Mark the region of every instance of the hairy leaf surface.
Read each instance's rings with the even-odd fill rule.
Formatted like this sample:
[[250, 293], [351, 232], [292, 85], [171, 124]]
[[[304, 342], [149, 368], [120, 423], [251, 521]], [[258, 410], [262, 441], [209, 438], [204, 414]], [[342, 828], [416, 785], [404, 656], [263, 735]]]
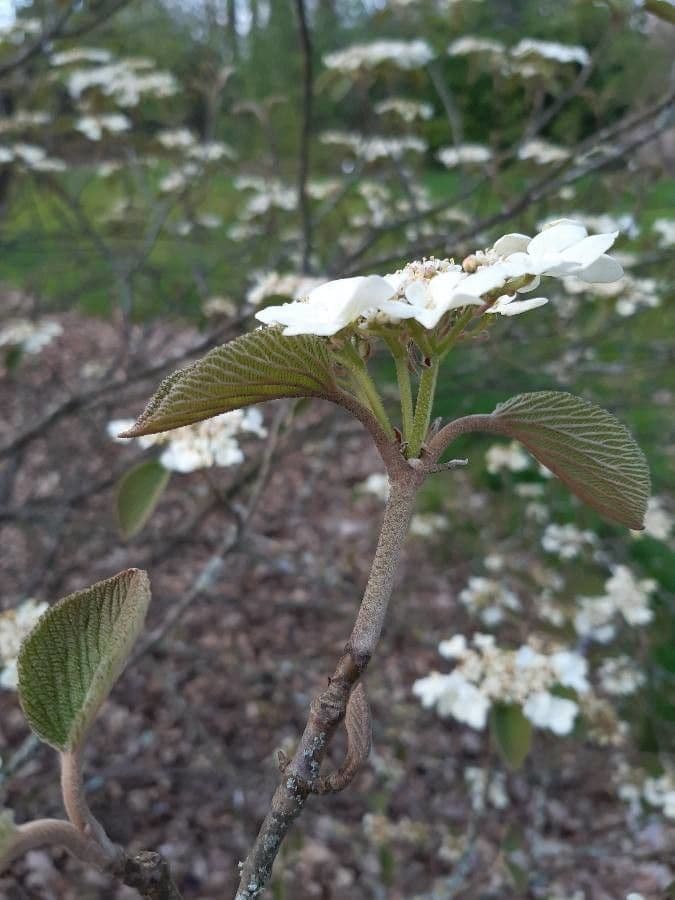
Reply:
[[650, 476], [645, 456], [626, 427], [610, 413], [590, 402], [567, 393], [545, 391], [518, 395], [498, 406], [490, 418], [496, 430], [519, 440], [577, 496], [604, 517], [632, 529], [641, 529], [650, 493]]
[[313, 336], [285, 336], [277, 328], [264, 328], [247, 334], [209, 352], [202, 360], [175, 373], [163, 380], [135, 425], [123, 436], [130, 437], [160, 432], [201, 421], [228, 411], [275, 398], [312, 396], [330, 397], [336, 390], [329, 352], [325, 342]]
[[23, 643], [18, 661], [20, 701], [29, 723], [38, 737], [60, 751], [72, 751], [81, 743], [99, 708], [108, 695], [123, 668], [143, 624], [150, 599], [150, 587], [147, 573], [137, 569], [130, 569], [64, 598], [44, 613]]

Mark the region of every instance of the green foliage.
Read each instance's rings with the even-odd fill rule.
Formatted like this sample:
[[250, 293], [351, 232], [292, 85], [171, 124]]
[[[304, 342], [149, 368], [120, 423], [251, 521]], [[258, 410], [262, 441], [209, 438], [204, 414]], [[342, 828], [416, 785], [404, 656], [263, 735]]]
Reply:
[[225, 412], [272, 399], [287, 397], [331, 397], [335, 391], [334, 377], [326, 342], [312, 336], [286, 337], [277, 329], [265, 328], [244, 335], [212, 351], [200, 361], [171, 375], [163, 381], [134, 426], [124, 435], [130, 437], [160, 432], [201, 421]]
[[490, 724], [491, 732], [497, 748], [504, 761], [513, 769], [517, 769], [521, 767], [531, 748], [533, 730], [532, 725], [524, 715], [520, 707], [514, 704], [497, 704], [492, 707], [490, 714]]
[[157, 459], [140, 463], [125, 474], [118, 483], [116, 501], [117, 514], [121, 531], [125, 538], [130, 538], [141, 530], [152, 514], [168, 483], [171, 474]]
[[642, 528], [650, 491], [649, 471], [645, 457], [627, 428], [608, 412], [590, 402], [566, 393], [542, 391], [515, 396], [497, 407], [492, 415], [497, 431], [520, 440], [539, 461], [557, 475], [572, 492], [607, 519], [637, 530]]
[[151, 594], [147, 574], [142, 570], [130, 569], [64, 598], [45, 613], [23, 643], [18, 661], [20, 701], [29, 724], [40, 739], [63, 752], [71, 752], [81, 744], [98, 711], [124, 667], [132, 647], [143, 625]]

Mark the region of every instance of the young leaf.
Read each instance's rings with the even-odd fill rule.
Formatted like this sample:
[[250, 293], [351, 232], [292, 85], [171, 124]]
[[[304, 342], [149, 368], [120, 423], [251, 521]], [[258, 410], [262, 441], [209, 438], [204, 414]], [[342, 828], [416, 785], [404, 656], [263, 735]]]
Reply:
[[543, 391], [518, 395], [498, 406], [490, 417], [495, 430], [519, 440], [577, 496], [604, 517], [634, 530], [642, 528], [650, 491], [650, 476], [645, 456], [626, 427], [608, 412], [590, 402], [567, 393]]
[[530, 750], [532, 738], [532, 725], [522, 712], [519, 706], [512, 704], [499, 704], [492, 707], [490, 720], [491, 730], [501, 756], [510, 767], [517, 769], [521, 767]]
[[170, 478], [170, 472], [155, 459], [141, 463], [124, 474], [118, 483], [116, 499], [117, 514], [121, 531], [125, 538], [129, 538], [142, 529], [154, 510]]
[[81, 743], [99, 708], [110, 692], [125, 664], [131, 649], [143, 625], [150, 598], [150, 587], [147, 575], [143, 570], [129, 569], [61, 600], [43, 615], [23, 643], [18, 659], [19, 697], [28, 722], [39, 738], [62, 752], [73, 751]]
[[263, 328], [242, 336], [209, 352], [202, 360], [175, 373], [163, 380], [136, 423], [124, 436], [130, 437], [161, 432], [200, 421], [228, 411], [267, 400], [285, 397], [332, 397], [336, 389], [329, 353], [325, 342], [313, 336], [284, 336], [277, 328]]

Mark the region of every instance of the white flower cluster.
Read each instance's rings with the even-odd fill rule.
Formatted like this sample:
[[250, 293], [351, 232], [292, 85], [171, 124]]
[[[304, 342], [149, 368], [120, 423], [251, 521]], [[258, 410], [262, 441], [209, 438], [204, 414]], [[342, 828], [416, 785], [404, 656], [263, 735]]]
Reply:
[[615, 283], [590, 286], [586, 283], [580, 281], [573, 276], [563, 279], [563, 286], [568, 293], [574, 295], [589, 293], [595, 297], [610, 299], [614, 299], [617, 314], [623, 317], [630, 317], [641, 310], [656, 308], [661, 304], [658, 282], [652, 278], [640, 278], [626, 274]]
[[77, 63], [81, 63], [85, 62], [89, 63], [102, 64], [109, 62], [112, 58], [112, 54], [108, 50], [101, 48], [78, 47], [68, 50], [59, 52], [52, 54], [50, 61], [53, 66], [65, 66]]
[[432, 104], [417, 101], [406, 98], [392, 97], [379, 102], [375, 105], [374, 110], [376, 114], [381, 115], [391, 114], [397, 116], [403, 121], [410, 124], [418, 119], [424, 120], [428, 120], [432, 118], [434, 111]]
[[542, 139], [533, 139], [522, 144], [518, 150], [517, 155], [519, 159], [533, 162], [540, 165], [562, 162], [569, 158], [569, 151], [565, 148]]
[[48, 124], [52, 119], [50, 112], [35, 110], [18, 110], [11, 115], [3, 118], [0, 122], [0, 134], [24, 130], [42, 126]]
[[568, 45], [556, 42], [542, 41], [525, 37], [515, 46], [510, 49], [511, 56], [517, 59], [522, 58], [535, 57], [564, 64], [576, 63], [582, 66], [587, 65], [590, 60], [588, 51], [584, 47], [576, 45]]
[[556, 555], [562, 560], [568, 561], [577, 558], [588, 547], [594, 547], [597, 543], [597, 536], [592, 530], [582, 530], [572, 523], [562, 525], [550, 522], [546, 527], [542, 536], [542, 546], [545, 551]]
[[18, 677], [17, 670], [17, 660], [22, 642], [34, 626], [47, 607], [47, 603], [37, 603], [32, 599], [28, 599], [18, 607], [0, 614], [0, 687], [8, 689], [16, 689]]
[[521, 604], [517, 595], [502, 583], [495, 579], [482, 576], [471, 576], [466, 586], [459, 592], [459, 600], [471, 614], [477, 615], [484, 624], [488, 627], [496, 626], [504, 620], [505, 612], [518, 612], [521, 608]]
[[599, 684], [605, 692], [612, 696], [626, 696], [634, 693], [646, 683], [646, 676], [630, 657], [624, 655], [615, 657], [608, 657], [601, 664], [598, 671]]
[[654, 579], [637, 579], [626, 565], [617, 565], [612, 569], [612, 573], [604, 586], [605, 594], [595, 597], [581, 597], [578, 601], [578, 608], [574, 618], [575, 629], [580, 636], [595, 640], [600, 643], [607, 643], [613, 639], [616, 633], [616, 621], [619, 616], [630, 626], [642, 626], [650, 623], [654, 617], [649, 600], [650, 596], [656, 589], [658, 585]]
[[590, 58], [587, 49], [581, 46], [525, 38], [509, 49], [502, 43], [493, 39], [468, 35], [451, 42], [447, 51], [450, 56], [463, 56], [480, 54], [499, 64], [504, 71], [529, 77], [541, 74], [540, 62], [567, 64], [574, 63], [584, 66], [588, 63]]
[[79, 118], [76, 122], [74, 128], [79, 131], [88, 139], [94, 141], [100, 141], [104, 132], [115, 133], [119, 133], [131, 129], [131, 122], [128, 117], [122, 114], [108, 114], [106, 115], [90, 115]]
[[507, 444], [501, 443], [492, 445], [486, 453], [485, 458], [487, 471], [491, 474], [498, 474], [504, 470], [516, 473], [521, 472], [529, 468], [532, 462], [532, 458], [518, 441], [513, 441]]
[[79, 100], [85, 92], [94, 89], [111, 98], [120, 106], [129, 107], [137, 106], [144, 97], [166, 98], [174, 95], [178, 90], [178, 85], [174, 77], [168, 72], [154, 69], [154, 64], [151, 60], [130, 58], [85, 69], [76, 69], [67, 75], [67, 85], [69, 93], [75, 100]]
[[447, 531], [449, 526], [447, 517], [441, 514], [433, 513], [417, 513], [412, 516], [409, 532], [413, 537], [430, 538], [440, 531]]
[[[207, 420], [160, 434], [143, 436], [136, 439], [143, 449], [157, 445], [164, 447], [160, 457], [161, 464], [168, 470], [183, 473], [188, 473], [213, 466], [226, 467], [240, 464], [245, 458], [236, 436], [243, 432], [252, 433], [259, 437], [265, 437], [267, 433], [263, 425], [262, 414], [256, 407], [244, 409], [233, 410]], [[133, 420], [112, 420], [107, 427], [108, 434], [120, 443], [128, 440], [116, 436], [128, 429], [134, 424]]]
[[63, 160], [49, 157], [45, 149], [37, 145], [24, 143], [16, 143], [12, 145], [0, 145], [0, 165], [13, 162], [31, 171], [44, 172], [55, 172], [65, 170], [66, 165]]
[[521, 705], [523, 713], [537, 728], [548, 729], [559, 735], [569, 734], [572, 730], [580, 707], [576, 701], [554, 695], [551, 691], [558, 685], [572, 689], [580, 695], [589, 691], [586, 659], [566, 649], [544, 654], [527, 643], [516, 650], [498, 648], [492, 635], [476, 634], [470, 647], [463, 635], [457, 635], [439, 645], [439, 653], [445, 658], [456, 661], [457, 665], [449, 675], [436, 672], [414, 682], [413, 691], [427, 709], [435, 706], [440, 716], [453, 718], [478, 730], [485, 728], [491, 705], [500, 703]]
[[499, 41], [472, 35], [468, 35], [457, 39], [450, 44], [447, 49], [448, 56], [460, 56], [471, 55], [475, 53], [494, 55], [500, 57], [504, 55], [506, 51], [505, 45]]
[[376, 472], [378, 473], [372, 473], [361, 483], [356, 487], [359, 492], [372, 494], [381, 500], [386, 501], [389, 495], [389, 477], [384, 473]]
[[668, 219], [663, 217], [661, 218], [657, 218], [652, 224], [652, 228], [659, 236], [659, 242], [664, 246], [669, 247], [675, 245], [675, 219]]
[[533, 238], [519, 234], [510, 234], [501, 238], [487, 251], [479, 251], [471, 257], [473, 271], [469, 272], [448, 260], [427, 259], [411, 263], [402, 269], [383, 277], [375, 275], [340, 279], [320, 285], [299, 301], [266, 308], [255, 315], [263, 324], [284, 326], [284, 334], [310, 334], [330, 336], [350, 326], [368, 327], [368, 323], [397, 324], [408, 319], [414, 319], [427, 329], [435, 328], [448, 311], [471, 305], [484, 306], [487, 297], [491, 302], [485, 312], [512, 316], [548, 303], [547, 298], [516, 299], [518, 293], [538, 287], [542, 275], [561, 277], [572, 274], [592, 282], [613, 281], [622, 276], [623, 271], [618, 263], [606, 254], [616, 238], [616, 233], [589, 235], [582, 224], [569, 220], [555, 221]]
[[665, 508], [663, 499], [659, 497], [654, 496], [649, 499], [644, 520], [644, 529], [641, 531], [633, 532], [633, 536], [638, 539], [644, 535], [649, 536], [658, 540], [665, 541], [669, 539], [675, 524], [675, 517]]
[[384, 63], [388, 63], [397, 68], [408, 70], [420, 68], [428, 64], [435, 55], [427, 41], [417, 39], [412, 41], [390, 40], [380, 40], [363, 44], [356, 44], [338, 51], [325, 55], [323, 60], [326, 68], [346, 73], [351, 73], [363, 69], [372, 69]]
[[669, 819], [675, 820], [675, 770], [670, 766], [666, 766], [664, 772], [660, 776], [647, 775], [643, 770], [630, 769], [623, 761], [619, 766], [615, 776], [619, 797], [631, 806], [638, 813], [643, 803], [661, 810], [664, 816]]
[[308, 276], [302, 273], [269, 271], [258, 273], [253, 284], [249, 289], [246, 296], [247, 302], [254, 306], [258, 306], [269, 297], [280, 296], [290, 297], [296, 300], [305, 295], [326, 281], [324, 279]]
[[175, 128], [173, 129], [164, 129], [155, 136], [158, 141], [165, 149], [187, 149], [193, 146], [197, 143], [197, 137], [193, 132], [186, 128]]
[[0, 347], [17, 347], [23, 352], [31, 354], [37, 354], [57, 337], [63, 333], [63, 327], [57, 322], [52, 320], [44, 319], [33, 321], [26, 319], [15, 319], [7, 321], [0, 330]]
[[325, 144], [343, 146], [347, 148], [358, 158], [366, 162], [374, 162], [380, 159], [393, 158], [398, 159], [407, 153], [424, 153], [427, 149], [427, 143], [414, 135], [405, 135], [397, 137], [379, 136], [365, 137], [357, 133], [338, 131], [325, 131], [320, 136], [321, 142]]
[[484, 164], [488, 162], [492, 159], [492, 152], [490, 148], [486, 146], [478, 144], [462, 144], [457, 146], [441, 148], [436, 154], [439, 161], [448, 168], [453, 168], [459, 166], [478, 164]]
[[234, 158], [234, 152], [228, 145], [217, 141], [191, 144], [186, 149], [187, 160], [177, 169], [170, 172], [161, 179], [159, 183], [160, 190], [166, 193], [183, 190], [188, 187], [191, 181], [204, 175], [208, 164], [224, 158]]

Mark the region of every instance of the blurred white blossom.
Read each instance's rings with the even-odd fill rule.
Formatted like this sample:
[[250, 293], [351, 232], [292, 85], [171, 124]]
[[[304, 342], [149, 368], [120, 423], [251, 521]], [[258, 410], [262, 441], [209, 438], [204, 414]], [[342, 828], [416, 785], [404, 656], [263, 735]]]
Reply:
[[478, 616], [486, 626], [492, 627], [503, 621], [506, 611], [515, 612], [521, 609], [520, 600], [516, 594], [498, 580], [481, 576], [472, 576], [465, 587], [459, 592], [459, 600], [471, 614]]
[[436, 672], [414, 682], [413, 691], [426, 708], [435, 707], [440, 716], [450, 716], [479, 730], [485, 727], [490, 707], [495, 703], [515, 704], [521, 706], [523, 713], [536, 727], [548, 729], [559, 735], [566, 734], [572, 730], [579, 707], [575, 701], [557, 696], [550, 691], [557, 685], [570, 688], [582, 695], [589, 691], [586, 660], [574, 651], [560, 650], [549, 653], [541, 652], [528, 643], [515, 650], [498, 648], [492, 635], [476, 634], [470, 647], [463, 636], [459, 635], [438, 645], [441, 656], [456, 661], [456, 667], [447, 676]]
[[489, 162], [492, 158], [492, 152], [490, 148], [486, 146], [477, 144], [463, 144], [458, 146], [441, 148], [436, 155], [439, 161], [448, 168], [471, 164], [483, 164]]
[[434, 52], [426, 41], [419, 39], [411, 41], [391, 40], [380, 40], [369, 43], [357, 44], [325, 55], [323, 61], [327, 68], [343, 72], [354, 72], [360, 69], [368, 69], [373, 68], [384, 63], [388, 63], [397, 68], [406, 69], [413, 69], [425, 66], [434, 56]]
[[400, 97], [391, 97], [377, 103], [374, 107], [374, 112], [379, 115], [393, 114], [397, 116], [403, 121], [407, 123], [411, 123], [418, 119], [427, 120], [432, 118], [434, 110], [431, 104]]
[[597, 536], [591, 530], [582, 530], [572, 523], [562, 525], [550, 522], [546, 527], [542, 536], [542, 546], [545, 551], [557, 555], [563, 560], [569, 560], [577, 558], [585, 548], [597, 544]]
[[63, 328], [58, 322], [47, 319], [40, 319], [33, 321], [26, 319], [16, 319], [7, 321], [0, 329], [0, 347], [19, 347], [24, 353], [37, 354], [57, 337], [63, 333]]
[[580, 597], [577, 603], [577, 612], [574, 619], [575, 629], [579, 635], [591, 638], [601, 643], [607, 643], [614, 637], [616, 630], [616, 620], [620, 615], [629, 626], [640, 626], [648, 624], [653, 620], [653, 612], [650, 605], [650, 596], [657, 588], [657, 582], [652, 579], [637, 579], [626, 565], [618, 565], [613, 568], [612, 573], [605, 583], [605, 594], [595, 597]]
[[18, 680], [17, 665], [17, 660], [22, 642], [48, 607], [47, 603], [38, 603], [32, 599], [27, 599], [18, 607], [0, 614], [0, 687], [8, 689], [16, 689]]
[[160, 462], [167, 470], [185, 473], [214, 466], [225, 467], [236, 465], [244, 461], [244, 454], [236, 437], [241, 433], [251, 433], [264, 438], [267, 433], [263, 425], [262, 413], [255, 407], [227, 412], [195, 424], [175, 429], [171, 431], [132, 439], [118, 438], [119, 433], [131, 427], [133, 420], [114, 420], [108, 423], [107, 430], [109, 435], [119, 442], [136, 439], [143, 449], [157, 445], [164, 447], [160, 456]]
[[485, 458], [487, 471], [491, 474], [497, 474], [504, 470], [515, 472], [521, 472], [529, 468], [532, 462], [532, 458], [518, 441], [513, 441], [507, 444], [501, 443], [492, 445], [486, 453]]
[[646, 676], [630, 657], [624, 655], [615, 657], [608, 657], [602, 662], [598, 670], [598, 676], [600, 685], [605, 692], [613, 696], [629, 695], [636, 692], [646, 682]]

